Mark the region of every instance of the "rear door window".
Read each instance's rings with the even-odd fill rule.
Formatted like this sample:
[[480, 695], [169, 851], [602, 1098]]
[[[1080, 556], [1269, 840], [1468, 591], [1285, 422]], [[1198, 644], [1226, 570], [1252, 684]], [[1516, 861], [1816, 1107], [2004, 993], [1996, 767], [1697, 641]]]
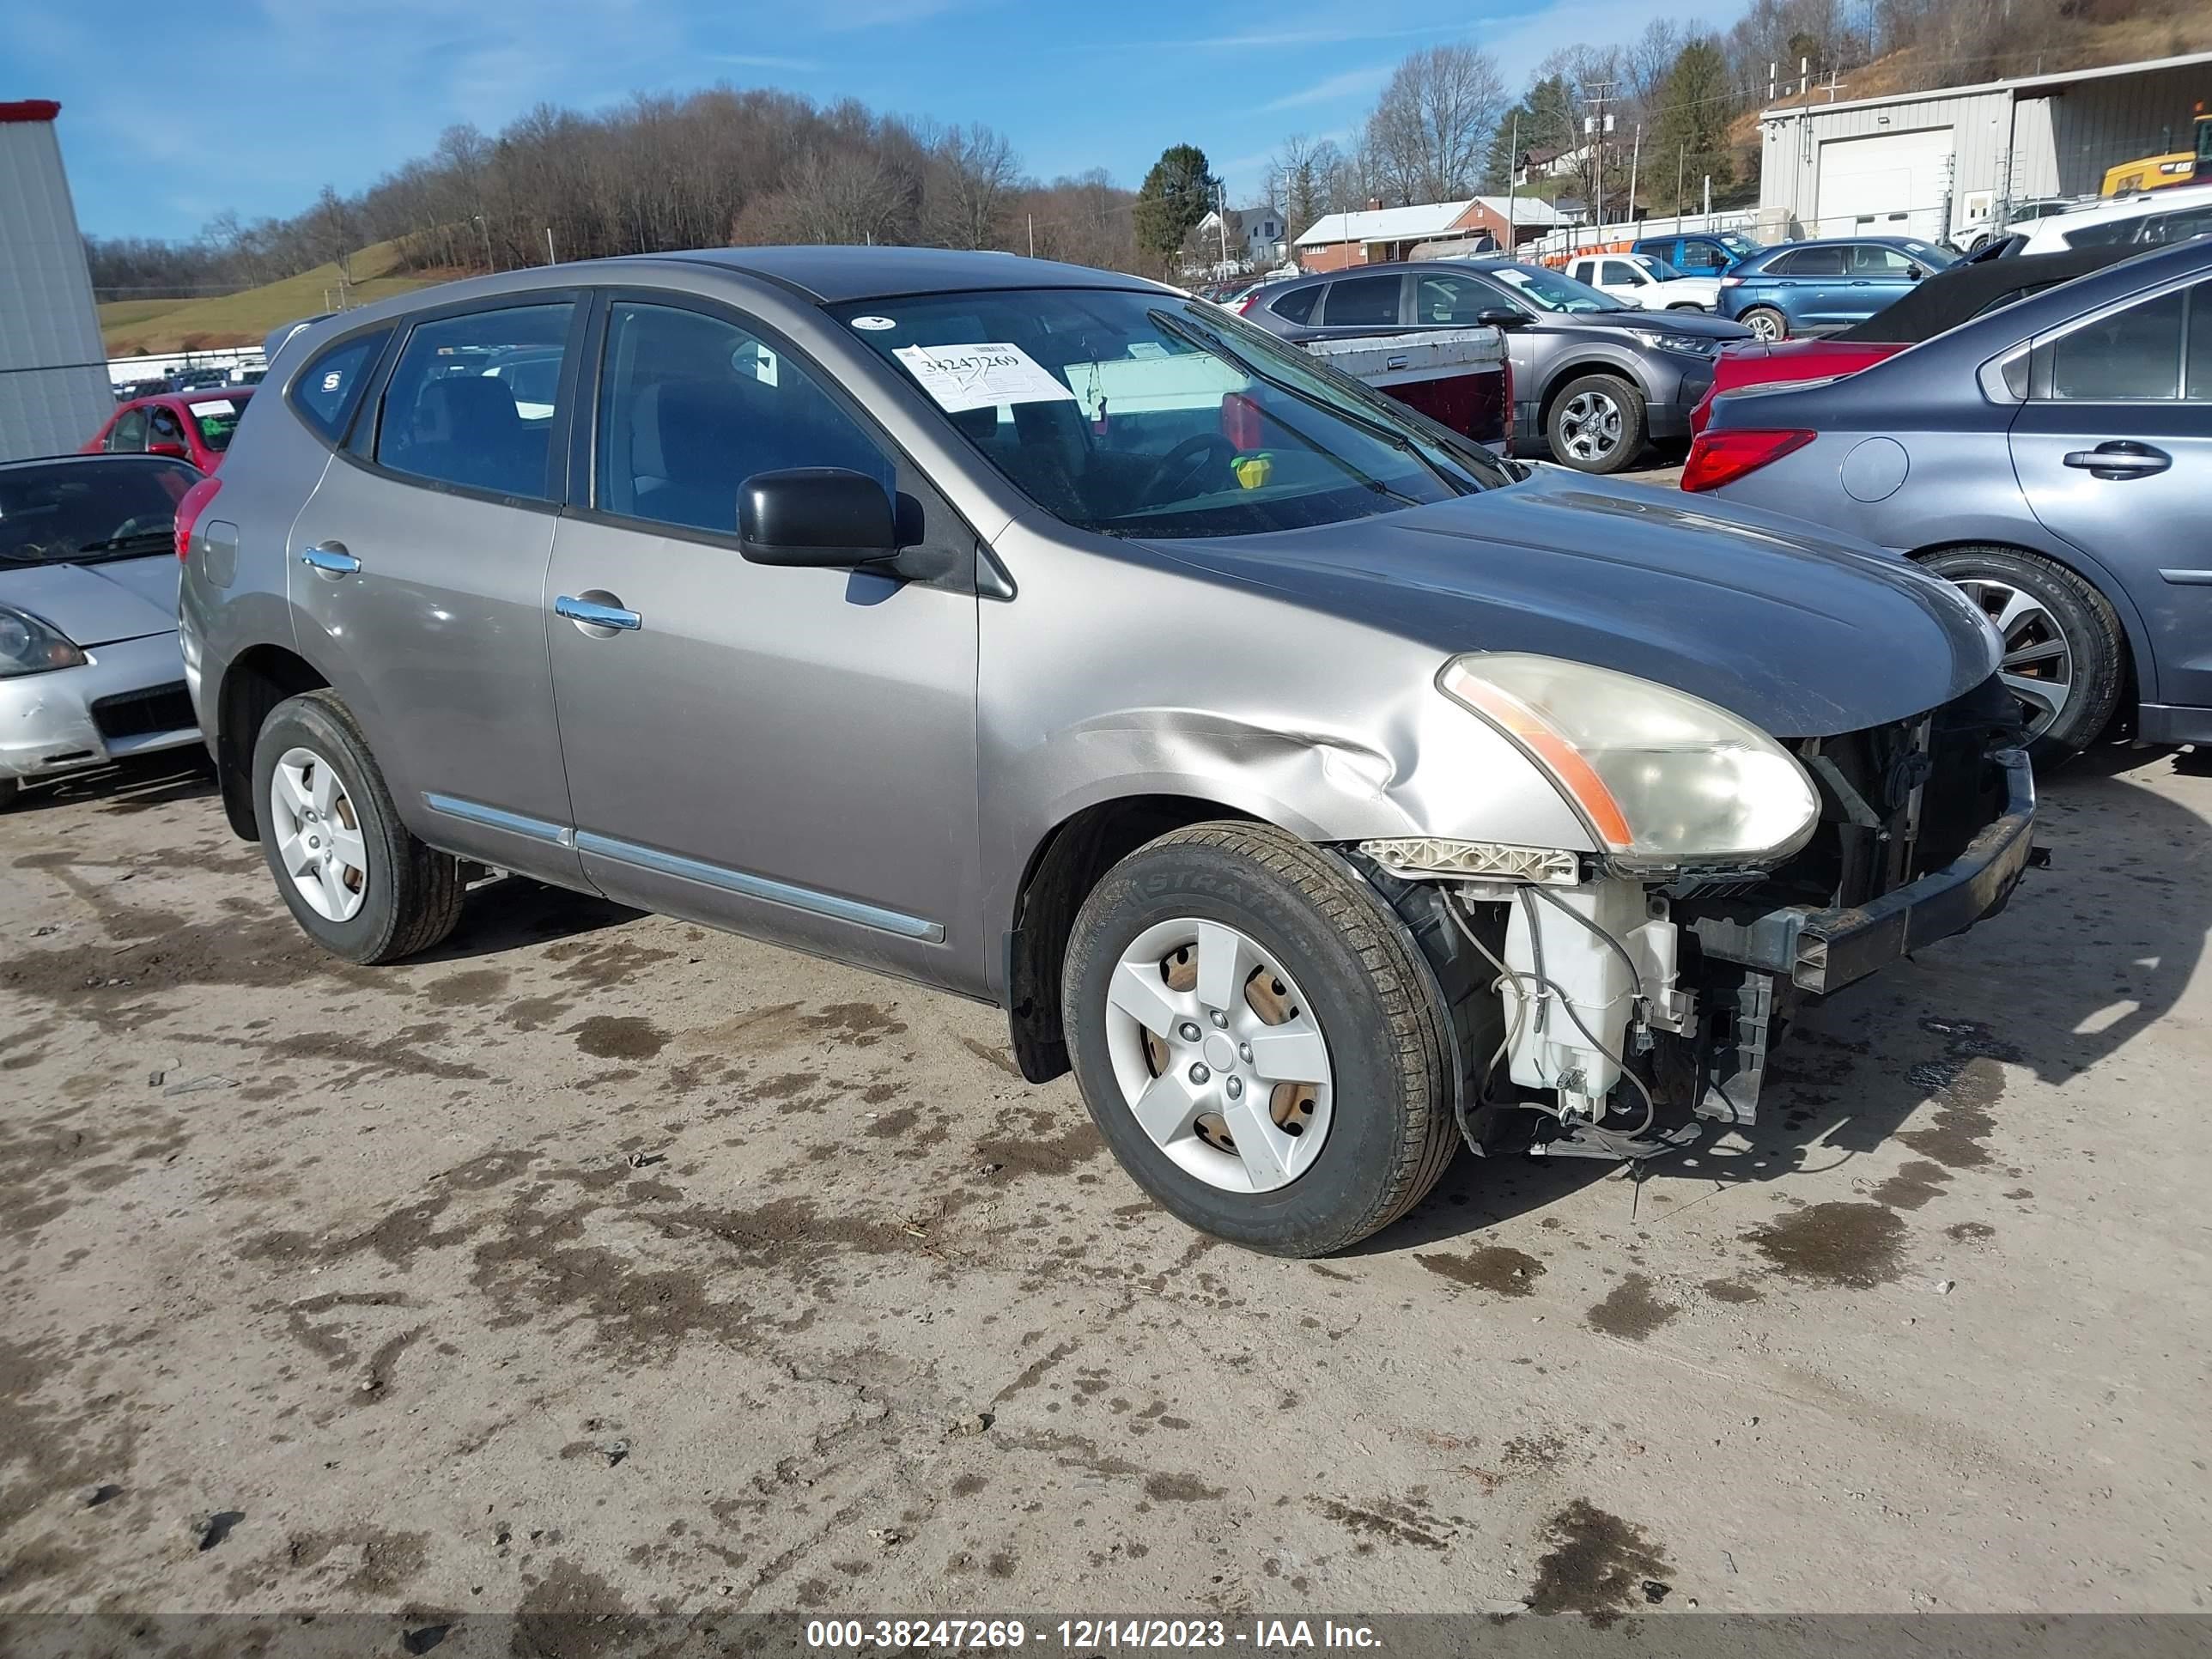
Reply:
[[1839, 247], [1801, 249], [1781, 256], [1766, 268], [1770, 274], [1795, 278], [1843, 276], [1845, 267], [1845, 250]]
[[2141, 222], [2142, 228], [2136, 240], [2148, 246], [2184, 241], [2212, 231], [2212, 205], [2184, 210], [2149, 216]]
[[2048, 358], [2043, 379], [2053, 400], [2104, 402], [2169, 401], [2179, 396], [2186, 293], [2179, 291], [2137, 303], [2075, 328], [2039, 350]]
[[1396, 326], [1400, 321], [1401, 277], [1395, 273], [1339, 280], [1330, 285], [1328, 300], [1322, 314], [1325, 326]]
[[343, 437], [358, 401], [362, 385], [376, 364], [391, 331], [380, 329], [349, 337], [329, 346], [295, 378], [290, 392], [290, 404], [314, 431], [333, 443]]
[[374, 456], [380, 465], [416, 478], [520, 499], [551, 500], [549, 471], [550, 437], [557, 410], [558, 368], [575, 307], [564, 300], [475, 312], [419, 323], [410, 331], [384, 392]]
[[1293, 289], [1273, 301], [1268, 307], [1277, 316], [1295, 325], [1304, 325], [1310, 321], [1318, 301], [1327, 284], [1317, 284], [1309, 287]]

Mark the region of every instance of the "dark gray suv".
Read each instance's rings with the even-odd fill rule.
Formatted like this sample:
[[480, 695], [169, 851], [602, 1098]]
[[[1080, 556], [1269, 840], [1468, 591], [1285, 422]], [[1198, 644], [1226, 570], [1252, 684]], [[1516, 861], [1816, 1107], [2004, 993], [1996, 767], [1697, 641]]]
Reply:
[[1503, 460], [1215, 307], [1140, 279], [989, 253], [832, 247], [732, 250], [551, 266], [424, 290], [316, 324], [285, 345], [186, 526], [179, 638], [233, 828], [261, 842], [276, 890], [307, 933], [352, 962], [427, 951], [453, 930], [468, 884], [505, 871], [863, 965], [1002, 1006], [1019, 1067], [1038, 1083], [1073, 1069], [1103, 1137], [1138, 1182], [1189, 1223], [1260, 1249], [1305, 1255], [1343, 1247], [1406, 1212], [1462, 1142], [1633, 1159], [1677, 1146], [1695, 1115], [1751, 1122], [1768, 1053], [1801, 998], [1831, 992], [1995, 910], [2027, 861], [2034, 799], [1987, 622], [1950, 585], [1807, 525]]
[[1583, 471], [1611, 474], [1633, 465], [1649, 440], [1666, 441], [1690, 436], [1689, 415], [1712, 384], [1714, 359], [1723, 343], [1753, 337], [1742, 325], [1693, 312], [1646, 312], [1543, 266], [1504, 258], [1416, 262], [1364, 266], [1265, 289], [1243, 314], [1250, 321], [1294, 340], [1418, 331], [1487, 323], [1504, 329], [1515, 385], [1516, 447], [1543, 442], [1553, 459]]

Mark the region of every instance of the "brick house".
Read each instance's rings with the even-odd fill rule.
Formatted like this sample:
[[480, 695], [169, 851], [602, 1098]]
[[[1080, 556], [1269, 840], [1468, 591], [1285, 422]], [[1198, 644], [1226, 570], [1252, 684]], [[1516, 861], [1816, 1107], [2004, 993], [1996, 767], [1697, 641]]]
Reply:
[[1504, 197], [1479, 197], [1462, 200], [1324, 216], [1297, 240], [1296, 251], [1299, 264], [1309, 271], [1324, 271], [1410, 258], [1416, 246], [1423, 243], [1479, 244], [1486, 235], [1501, 251], [1564, 222], [1549, 204], [1532, 198], [1518, 198], [1510, 204], [1516, 234], [1508, 235], [1508, 199]]

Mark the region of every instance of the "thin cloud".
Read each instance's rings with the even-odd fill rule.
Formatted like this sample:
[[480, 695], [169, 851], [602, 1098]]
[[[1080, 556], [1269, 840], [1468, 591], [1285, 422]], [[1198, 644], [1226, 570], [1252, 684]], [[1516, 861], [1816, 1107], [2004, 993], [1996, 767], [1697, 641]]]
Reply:
[[1368, 94], [1380, 88], [1391, 72], [1389, 65], [1378, 65], [1343, 72], [1257, 106], [1261, 112], [1271, 112], [1335, 101], [1344, 98]]
[[738, 53], [708, 54], [708, 61], [725, 65], [799, 73], [819, 73], [825, 66], [815, 59], [774, 55]]

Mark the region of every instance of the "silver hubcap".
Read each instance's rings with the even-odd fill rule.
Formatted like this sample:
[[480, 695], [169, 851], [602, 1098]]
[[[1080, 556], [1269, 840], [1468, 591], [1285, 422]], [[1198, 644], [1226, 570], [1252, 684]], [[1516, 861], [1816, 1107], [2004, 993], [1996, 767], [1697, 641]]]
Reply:
[[2039, 737], [2061, 718], [2074, 696], [2075, 676], [2073, 648], [2055, 617], [2031, 594], [1994, 578], [1960, 576], [1951, 580], [1988, 614], [2003, 641], [1999, 678], [2023, 707], [2030, 738]]
[[1757, 338], [1771, 341], [1781, 337], [1783, 331], [1780, 320], [1771, 313], [1762, 312], [1753, 313], [1744, 320]]
[[1581, 392], [1568, 400], [1560, 413], [1561, 445], [1567, 455], [1579, 460], [1601, 460], [1610, 455], [1621, 441], [1623, 424], [1622, 412], [1614, 399], [1601, 392]]
[[1312, 1166], [1325, 1146], [1332, 1115], [1332, 1073], [1328, 1048], [1316, 1017], [1291, 975], [1267, 952], [1233, 927], [1213, 921], [1180, 918], [1148, 928], [1117, 962], [1108, 989], [1107, 1036], [1113, 1066], [1125, 1103], [1153, 1143], [1186, 1172], [1222, 1190], [1253, 1194], [1286, 1187]]
[[271, 824], [276, 835], [278, 862], [306, 902], [319, 915], [333, 921], [348, 921], [359, 912], [369, 886], [367, 854], [354, 804], [332, 766], [313, 750], [294, 746], [280, 757], [270, 781]]

